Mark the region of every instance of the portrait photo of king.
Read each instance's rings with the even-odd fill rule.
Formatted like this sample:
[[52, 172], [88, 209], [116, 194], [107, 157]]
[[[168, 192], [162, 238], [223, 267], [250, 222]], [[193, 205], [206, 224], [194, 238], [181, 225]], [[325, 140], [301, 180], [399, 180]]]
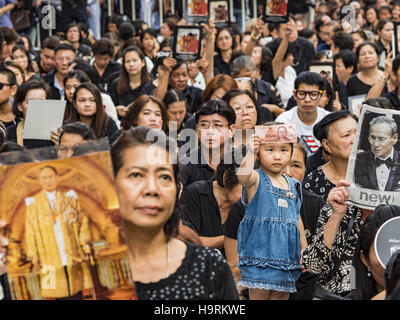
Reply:
[[26, 252], [27, 258], [32, 261], [33, 269], [40, 277], [40, 294], [43, 299], [82, 299], [82, 291], [87, 281], [91, 281], [87, 265], [88, 257], [90, 253], [91, 236], [88, 219], [81, 210], [77, 193], [72, 189], [65, 191], [59, 189], [59, 178], [56, 168], [46, 165], [40, 168], [38, 180], [42, 190], [31, 197], [25, 198], [26, 211], [25, 230]]
[[400, 191], [400, 182], [399, 151], [394, 147], [398, 141], [398, 126], [395, 120], [390, 117], [382, 115], [374, 118], [369, 123], [368, 140], [371, 150], [361, 152], [357, 154], [354, 172], [354, 182], [359, 187], [373, 190], [388, 191]]

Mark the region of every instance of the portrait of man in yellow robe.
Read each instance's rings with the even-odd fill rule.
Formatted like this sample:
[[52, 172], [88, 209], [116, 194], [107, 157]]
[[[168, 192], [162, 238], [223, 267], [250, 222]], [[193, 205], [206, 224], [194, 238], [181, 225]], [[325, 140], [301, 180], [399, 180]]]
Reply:
[[77, 299], [82, 298], [82, 290], [88, 286], [91, 281], [87, 266], [88, 257], [90, 253], [91, 235], [87, 216], [81, 211], [77, 194], [74, 190], [63, 191], [58, 189], [58, 183], [59, 177], [54, 167], [46, 165], [41, 168], [39, 174], [39, 180], [42, 190], [33, 196], [25, 199], [26, 210], [25, 237], [27, 258], [32, 261], [34, 270], [40, 277], [40, 294], [43, 299]]

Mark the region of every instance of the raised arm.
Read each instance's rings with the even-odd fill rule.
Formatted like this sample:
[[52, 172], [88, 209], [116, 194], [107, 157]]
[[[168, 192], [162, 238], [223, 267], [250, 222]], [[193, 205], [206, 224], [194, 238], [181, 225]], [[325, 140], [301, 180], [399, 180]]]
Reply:
[[168, 90], [169, 79], [172, 68], [176, 65], [176, 61], [174, 58], [168, 57], [164, 59], [163, 63], [158, 69], [159, 77], [159, 81], [157, 87], [155, 91], [154, 96], [162, 101], [164, 98]]
[[366, 101], [370, 99], [376, 98], [380, 96], [381, 95], [388, 80], [392, 71], [393, 59], [393, 54], [394, 53], [390, 52], [386, 60], [385, 64], [385, 68], [383, 77], [379, 79], [378, 80], [372, 88], [370, 89], [366, 98]]
[[264, 20], [263, 22], [262, 16], [261, 16], [257, 18], [256, 25], [251, 34], [250, 40], [247, 45], [244, 51], [244, 54], [248, 56], [251, 56], [254, 48], [258, 39], [261, 34], [261, 31], [264, 25]]
[[210, 19], [208, 24], [204, 24], [202, 25], [205, 31], [206, 37], [206, 43], [204, 55], [204, 59], [208, 62], [207, 68], [205, 72], [201, 71], [205, 77], [206, 83], [207, 85], [212, 78], [213, 78], [214, 66], [214, 52], [215, 54], [214, 47], [215, 43], [216, 29], [214, 23], [212, 19]]
[[289, 38], [295, 27], [296, 27], [292, 19], [286, 24], [286, 28], [284, 30], [284, 34], [280, 36], [282, 36], [282, 41], [272, 61], [273, 75], [274, 79], [277, 80], [284, 70], [284, 57], [289, 45]]

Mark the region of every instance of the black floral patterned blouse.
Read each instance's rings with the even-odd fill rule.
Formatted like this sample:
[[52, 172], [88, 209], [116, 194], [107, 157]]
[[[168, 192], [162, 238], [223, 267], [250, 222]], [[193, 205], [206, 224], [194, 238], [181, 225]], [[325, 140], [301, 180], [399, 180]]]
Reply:
[[303, 188], [307, 190], [308, 191], [323, 197], [326, 202], [329, 193], [331, 189], [332, 189], [336, 186], [331, 182], [330, 182], [323, 172], [322, 167], [318, 167], [317, 169], [311, 172], [304, 178], [303, 183]]
[[[339, 226], [335, 241], [332, 246], [332, 250], [326, 246], [324, 238], [324, 228], [332, 213], [332, 209], [328, 204], [321, 209], [318, 221], [316, 233], [311, 244], [305, 250], [303, 254], [303, 263], [308, 272], [319, 275], [319, 282], [322, 288], [332, 293], [344, 296], [350, 293], [352, 287], [354, 287], [355, 275], [351, 275], [351, 269], [353, 257], [355, 253], [359, 234], [362, 223], [362, 213], [361, 209], [354, 206], [349, 206], [346, 213]], [[349, 236], [346, 243], [346, 235], [350, 219], [353, 214], [356, 216]], [[330, 279], [329, 276], [334, 268], [334, 262], [339, 260], [342, 255], [341, 264], [336, 273]]]

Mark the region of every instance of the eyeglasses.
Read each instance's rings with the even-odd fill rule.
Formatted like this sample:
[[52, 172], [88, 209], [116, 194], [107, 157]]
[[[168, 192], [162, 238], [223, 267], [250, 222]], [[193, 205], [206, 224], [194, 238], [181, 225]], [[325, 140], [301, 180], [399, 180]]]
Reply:
[[10, 86], [11, 88], [12, 84], [5, 83], [1, 83], [0, 81], [0, 89], [1, 91], [4, 87], [5, 86]]
[[221, 131], [227, 127], [227, 126], [221, 123], [216, 123], [202, 122], [198, 124], [201, 130], [206, 130], [211, 128], [215, 129], [219, 131]]
[[295, 90], [296, 97], [301, 100], [304, 100], [308, 94], [311, 100], [315, 100], [319, 99], [323, 91], [322, 90], [318, 91], [311, 91]]
[[235, 113], [236, 114], [240, 114], [244, 112], [247, 113], [252, 113], [256, 111], [256, 108], [254, 106], [250, 105], [246, 106], [238, 106], [233, 108]]

